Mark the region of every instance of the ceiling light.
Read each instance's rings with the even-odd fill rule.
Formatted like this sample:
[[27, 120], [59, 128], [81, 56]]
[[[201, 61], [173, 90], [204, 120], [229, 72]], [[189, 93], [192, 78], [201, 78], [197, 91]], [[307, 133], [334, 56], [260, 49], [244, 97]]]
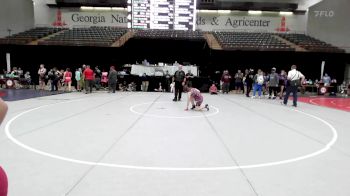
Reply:
[[85, 10], [93, 10], [95, 8], [93, 7], [81, 6], [80, 9]]
[[279, 14], [282, 15], [293, 15], [293, 12], [288, 12], [280, 11]]
[[249, 10], [248, 13], [249, 14], [257, 15], [262, 14], [262, 11], [256, 10]]

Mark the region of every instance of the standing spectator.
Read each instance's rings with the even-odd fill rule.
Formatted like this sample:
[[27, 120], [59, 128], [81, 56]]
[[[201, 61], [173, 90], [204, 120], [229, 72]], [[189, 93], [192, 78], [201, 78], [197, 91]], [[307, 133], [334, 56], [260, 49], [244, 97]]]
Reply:
[[147, 92], [148, 90], [149, 82], [148, 75], [147, 77], [146, 73], [143, 73], [142, 77], [141, 75], [142, 86], [141, 87], [143, 92]]
[[170, 85], [172, 81], [171, 80], [171, 76], [167, 70], [164, 76], [165, 78], [165, 90], [168, 92], [170, 92]]
[[85, 78], [84, 74], [83, 74], [86, 68], [86, 66], [87, 65], [83, 64], [81, 70], [81, 75], [80, 86], [81, 90], [85, 89]]
[[116, 71], [114, 66], [111, 66], [110, 69], [110, 71], [108, 75], [108, 88], [109, 88], [108, 92], [111, 93], [109, 92], [115, 93], [117, 84], [117, 78], [118, 74], [117, 71]]
[[330, 77], [326, 72], [324, 76], [322, 79], [322, 80], [324, 84], [324, 86], [330, 86], [331, 82], [331, 78]]
[[[8, 191], [8, 181], [7, 176], [5, 172], [0, 165], [0, 196], [6, 196]], [[5, 117], [7, 112], [8, 108], [5, 102], [0, 98], [0, 124], [1, 124]]]
[[101, 79], [102, 73], [98, 66], [96, 66], [94, 71], [95, 79], [95, 86], [96, 90], [99, 90], [101, 86]]
[[271, 99], [272, 93], [272, 91], [274, 95], [273, 95], [272, 99], [276, 99], [277, 95], [278, 88], [279, 82], [279, 77], [277, 73], [276, 72], [276, 68], [272, 68], [271, 71], [271, 72], [268, 77], [269, 94], [269, 99]]
[[258, 94], [259, 98], [261, 98], [262, 90], [263, 85], [265, 80], [264, 79], [263, 73], [262, 70], [259, 69], [257, 74], [254, 77], [254, 83], [253, 94], [252, 98], [255, 98], [256, 93], [258, 90]]
[[68, 86], [68, 91], [71, 92], [72, 75], [72, 72], [70, 71], [70, 67], [69, 69], [68, 67], [64, 73], [63, 78], [64, 78], [65, 88], [64, 90], [65, 92]]
[[[87, 65], [86, 68], [83, 73], [85, 86], [85, 94], [88, 94], [88, 92], [92, 93], [92, 91], [94, 80], [94, 73], [92, 69], [91, 70], [89, 65]], [[89, 86], [89, 90], [88, 88]]]
[[64, 86], [65, 82], [64, 84], [64, 71], [65, 73], [64, 69], [62, 69], [58, 72], [59, 74], [58, 87], [60, 88]]
[[104, 69], [102, 72], [101, 79], [101, 85], [104, 89], [105, 88], [108, 86], [108, 71], [107, 73]]
[[288, 73], [287, 80], [288, 78], [288, 83], [286, 91], [286, 94], [284, 98], [283, 104], [286, 105], [287, 105], [288, 100], [290, 93], [293, 93], [293, 106], [296, 107], [297, 107], [297, 96], [298, 88], [302, 82], [301, 80], [304, 80], [305, 78], [303, 74], [301, 72], [296, 70], [297, 66], [292, 64], [291, 69]]
[[244, 75], [243, 78], [242, 82], [243, 81], [244, 88], [243, 92], [244, 91], [243, 93], [246, 93], [247, 91], [247, 84], [246, 80], [248, 76], [249, 72], [249, 70], [247, 69], [245, 69]]
[[41, 64], [39, 70], [38, 69], [39, 81], [39, 88], [40, 90], [44, 90], [45, 88], [45, 81], [46, 71], [47, 71], [44, 65], [45, 64]]
[[223, 93], [227, 93], [228, 94], [230, 90], [231, 75], [229, 74], [228, 70], [225, 70], [223, 73], [222, 78], [221, 76], [222, 86]]
[[56, 67], [55, 67], [49, 71], [48, 76], [51, 81], [51, 89], [52, 93], [54, 91], [58, 91], [58, 87], [59, 77], [60, 74]]
[[250, 96], [250, 92], [252, 88], [252, 86], [254, 82], [254, 70], [252, 69], [250, 69], [248, 75], [246, 77], [247, 90], [246, 91], [246, 97], [249, 97]]
[[183, 88], [184, 84], [185, 86], [186, 80], [185, 73], [182, 69], [182, 65], [178, 65], [178, 69], [174, 74], [173, 80], [175, 83], [175, 95], [173, 101], [180, 101], [181, 99]]
[[75, 74], [75, 80], [77, 81], [77, 85], [76, 88], [79, 93], [81, 90], [81, 85], [80, 87], [81, 83], [81, 77], [82, 73], [81, 68], [77, 68], [79, 69], [76, 69]]
[[191, 74], [191, 70], [188, 70], [188, 73], [184, 76], [186, 76], [186, 83], [187, 87], [192, 87], [193, 83], [193, 80], [194, 76], [192, 72]]
[[235, 74], [235, 89], [236, 93], [241, 93], [242, 90], [243, 92], [243, 72], [242, 74], [241, 70], [237, 70], [239, 71]]
[[279, 81], [280, 91], [279, 96], [281, 100], [283, 96], [283, 93], [285, 90], [287, 82], [287, 76], [285, 70], [281, 70], [281, 72], [279, 76]]

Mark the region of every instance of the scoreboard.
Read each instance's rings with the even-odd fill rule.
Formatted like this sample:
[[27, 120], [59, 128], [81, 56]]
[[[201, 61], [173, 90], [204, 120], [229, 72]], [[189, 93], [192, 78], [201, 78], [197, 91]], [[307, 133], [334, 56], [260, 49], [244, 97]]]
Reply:
[[196, 0], [128, 0], [128, 27], [138, 29], [163, 29], [186, 30], [195, 30], [196, 12]]

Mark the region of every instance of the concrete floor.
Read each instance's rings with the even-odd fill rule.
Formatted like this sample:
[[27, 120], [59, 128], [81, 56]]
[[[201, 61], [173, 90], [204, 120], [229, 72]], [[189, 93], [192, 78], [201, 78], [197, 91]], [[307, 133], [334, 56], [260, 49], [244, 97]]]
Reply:
[[0, 129], [0, 164], [7, 172], [9, 179], [9, 196], [60, 196], [64, 195], [81, 196], [109, 195], [128, 196], [195, 196], [217, 195], [262, 196], [328, 196], [332, 195], [349, 196], [350, 162], [350, 113], [301, 103], [297, 109], [283, 106], [277, 100], [257, 99], [249, 99], [239, 95], [223, 95], [213, 96], [205, 94], [205, 102], [211, 106], [210, 111], [184, 111], [186, 98], [181, 102], [172, 102], [172, 94], [162, 93], [120, 93], [115, 94], [99, 93], [88, 94], [74, 93], [9, 102], [9, 114]]

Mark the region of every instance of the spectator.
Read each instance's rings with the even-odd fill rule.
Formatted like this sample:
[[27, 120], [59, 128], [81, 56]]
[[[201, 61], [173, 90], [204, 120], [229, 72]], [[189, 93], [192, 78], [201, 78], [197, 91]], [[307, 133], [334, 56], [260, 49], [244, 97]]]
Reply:
[[259, 98], [261, 98], [262, 90], [263, 85], [265, 80], [264, 79], [263, 73], [262, 70], [259, 69], [257, 74], [254, 77], [254, 83], [253, 94], [252, 98], [255, 98], [256, 93], [258, 90], [258, 94]]
[[159, 82], [159, 85], [157, 89], [153, 89], [157, 92], [163, 92], [162, 84], [163, 83]]
[[65, 83], [64, 82], [64, 71], [65, 73], [64, 69], [62, 69], [59, 71], [59, 75], [58, 86], [59, 88], [63, 87]]
[[131, 91], [136, 91], [136, 86], [135, 82], [131, 82], [128, 86], [128, 89], [126, 90]]
[[115, 93], [117, 84], [117, 78], [118, 74], [117, 71], [116, 71], [114, 66], [111, 66], [110, 69], [110, 71], [108, 75], [108, 84], [109, 90], [108, 89], [109, 94], [110, 92]]
[[79, 93], [81, 90], [81, 79], [82, 73], [81, 68], [77, 68], [79, 69], [76, 69], [75, 74], [75, 79], [77, 83], [77, 84], [76, 88]]
[[63, 75], [63, 76], [65, 87], [64, 91], [66, 91], [66, 90], [68, 86], [68, 91], [71, 92], [72, 75], [72, 74], [70, 70], [70, 68], [67, 68]]
[[238, 70], [238, 71], [235, 75], [235, 89], [236, 93], [243, 93], [243, 78], [244, 76], [242, 72], [240, 71], [242, 70]]
[[192, 87], [193, 83], [192, 85], [194, 76], [191, 72], [191, 70], [188, 70], [188, 73], [184, 76], [186, 76], [186, 84], [188, 87]]
[[85, 78], [84, 74], [83, 74], [86, 68], [86, 66], [87, 65], [83, 64], [81, 69], [81, 73], [80, 86], [81, 90], [85, 89]]
[[[279, 82], [279, 77], [277, 73], [276, 72], [276, 68], [272, 68], [271, 72], [268, 77], [269, 94], [269, 99], [271, 99], [271, 95], [272, 99], [276, 99], [277, 95], [278, 88]], [[273, 97], [272, 95], [272, 91], [273, 93]]]
[[38, 69], [39, 81], [39, 88], [40, 90], [44, 90], [45, 88], [45, 79], [47, 70], [46, 69], [44, 65], [45, 64], [41, 64], [39, 70]]
[[293, 106], [296, 107], [297, 107], [297, 96], [298, 88], [302, 82], [301, 80], [304, 80], [305, 78], [303, 74], [301, 72], [296, 70], [297, 66], [292, 64], [291, 69], [288, 73], [287, 80], [288, 78], [288, 83], [286, 91], [286, 94], [284, 98], [283, 104], [286, 105], [287, 105], [288, 100], [290, 93], [293, 93]]
[[98, 66], [96, 66], [94, 71], [95, 81], [95, 86], [96, 90], [99, 90], [101, 86], [101, 79], [102, 73]]
[[101, 85], [103, 88], [107, 88], [105, 87], [108, 86], [108, 72], [107, 72], [104, 70], [103, 69], [101, 76]]
[[29, 71], [27, 71], [24, 75], [24, 81], [27, 86], [25, 87], [30, 88], [30, 86], [32, 83], [32, 81], [31, 76]]
[[89, 65], [87, 65], [85, 70], [84, 70], [83, 74], [85, 81], [84, 80], [85, 86], [85, 94], [88, 94], [88, 92], [92, 93], [92, 91], [94, 80], [94, 73], [92, 69], [91, 70]]
[[231, 75], [229, 74], [228, 70], [225, 70], [223, 73], [222, 78], [221, 76], [222, 85], [222, 89], [223, 93], [227, 93], [228, 94], [230, 90]]
[[170, 85], [172, 81], [171, 80], [171, 76], [167, 70], [164, 76], [165, 78], [165, 90], [168, 92], [170, 92]]
[[246, 77], [247, 89], [246, 93], [246, 97], [249, 97], [250, 96], [250, 92], [252, 88], [252, 86], [254, 82], [254, 70], [252, 69], [250, 69], [248, 75]]
[[330, 86], [331, 80], [330, 76], [326, 73], [325, 72], [324, 78], [323, 76], [322, 80], [324, 84], [324, 86]]
[[51, 92], [56, 91], [58, 91], [58, 87], [59, 77], [60, 74], [56, 67], [55, 67], [49, 71], [48, 76], [51, 82]]
[[142, 77], [141, 75], [142, 86], [141, 87], [143, 92], [147, 92], [148, 90], [149, 82], [148, 75], [147, 77], [146, 73], [143, 73]]
[[285, 90], [287, 82], [287, 76], [285, 70], [281, 70], [281, 72], [279, 76], [279, 83], [280, 91], [279, 96], [281, 100], [283, 97], [283, 93]]
[[215, 84], [213, 83], [209, 89], [209, 93], [212, 95], [216, 95], [219, 93], [217, 92], [218, 90]]
[[174, 74], [173, 80], [175, 83], [175, 95], [173, 101], [180, 101], [181, 99], [183, 88], [184, 84], [185, 86], [186, 80], [185, 73], [182, 69], [182, 65], [178, 65], [178, 69]]

